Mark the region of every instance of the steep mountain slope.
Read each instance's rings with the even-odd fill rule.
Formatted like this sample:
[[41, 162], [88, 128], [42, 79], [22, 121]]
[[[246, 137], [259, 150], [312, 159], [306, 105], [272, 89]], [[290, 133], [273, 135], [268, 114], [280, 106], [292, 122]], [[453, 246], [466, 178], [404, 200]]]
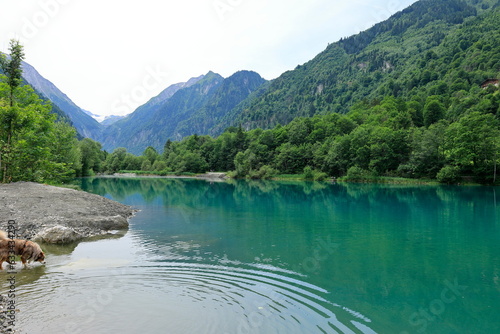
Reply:
[[198, 111], [190, 118], [180, 122], [177, 128], [178, 137], [185, 137], [192, 134], [199, 134], [203, 135], [212, 133], [212, 128], [219, 125], [220, 120], [255, 91], [266, 82], [258, 73], [250, 71], [239, 71], [223, 81], [221, 85], [207, 104], [202, 109]]
[[132, 113], [126, 117], [112, 124], [105, 129], [103, 137], [103, 144], [104, 148], [110, 151], [118, 147], [125, 147], [130, 150], [133, 144], [143, 141], [136, 136], [141, 136], [141, 132], [150, 124], [152, 119], [159, 108], [163, 105], [179, 91], [179, 90], [188, 88], [196, 84], [206, 76], [203, 75], [198, 77], [192, 78], [186, 82], [174, 84], [166, 88], [157, 96], [152, 98], [145, 104], [139, 107]]
[[115, 122], [114, 127], [107, 129], [104, 136], [105, 145], [116, 145], [111, 143], [120, 143], [120, 132], [126, 132], [133, 131], [134, 128], [142, 126], [149, 123], [157, 110], [162, 105], [181, 89], [188, 88], [195, 84], [204, 78], [204, 75], [198, 77], [192, 78], [186, 82], [174, 84], [166, 88], [157, 96], [152, 98], [145, 104], [137, 108], [134, 112], [118, 122]]
[[191, 80], [182, 87], [174, 87], [175, 92], [167, 90], [140, 107], [125, 119], [117, 122], [106, 129], [103, 142], [104, 148], [110, 151], [117, 147], [126, 147], [130, 152], [138, 154], [143, 152], [146, 147], [152, 146], [161, 151], [167, 139], [176, 140], [192, 134], [207, 134], [210, 128], [214, 126], [223, 116], [251, 94], [255, 90], [266, 81], [256, 73], [248, 71], [240, 71], [226, 79], [215, 73], [211, 72], [205, 75]]
[[50, 100], [54, 104], [55, 108], [62, 110], [69, 118], [71, 122], [81, 136], [99, 140], [101, 135], [102, 127], [98, 122], [86, 113], [79, 107], [66, 95], [51, 82], [42, 76], [30, 65], [24, 62], [23, 65], [23, 78], [39, 93]]
[[[226, 115], [213, 132], [218, 135], [228, 126], [242, 124], [247, 128], [271, 128], [278, 124], [286, 124], [298, 116], [310, 116], [332, 112], [346, 113], [352, 105], [364, 100], [380, 99], [387, 95], [393, 95], [397, 97], [411, 98], [418, 94], [420, 87], [435, 84], [444, 77], [438, 68], [432, 68], [432, 59], [439, 58], [445, 38], [478, 15], [486, 15], [499, 6], [499, 0], [422, 0], [364, 32], [329, 45], [326, 50], [310, 61], [282, 75], [270, 84], [269, 89], [252, 100], [242, 104]], [[498, 77], [498, 67], [492, 66], [486, 67], [483, 74], [475, 79], [475, 85], [488, 77]], [[469, 45], [460, 45], [456, 51], [464, 52]]]

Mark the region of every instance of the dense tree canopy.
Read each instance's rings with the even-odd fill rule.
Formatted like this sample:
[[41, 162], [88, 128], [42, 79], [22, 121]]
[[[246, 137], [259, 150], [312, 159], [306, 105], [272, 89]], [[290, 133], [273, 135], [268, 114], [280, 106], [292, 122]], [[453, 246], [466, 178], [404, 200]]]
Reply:
[[[155, 155], [153, 148], [148, 148], [139, 159], [147, 164], [147, 169], [141, 164], [142, 169], [159, 172], [180, 172], [233, 171], [235, 177], [265, 178], [280, 174], [326, 175], [336, 177], [348, 175], [349, 171], [364, 175], [397, 176], [413, 178], [437, 178], [439, 173], [449, 175], [452, 170], [458, 182], [460, 175], [473, 177], [477, 182], [490, 183], [494, 180], [494, 172], [500, 156], [500, 131], [498, 117], [498, 101], [495, 113], [491, 113], [491, 102], [500, 94], [500, 90], [496, 89], [474, 90], [465, 98], [475, 100], [477, 105], [487, 105], [486, 109], [471, 108], [454, 121], [455, 117], [445, 117], [446, 110], [437, 97], [431, 97], [426, 104], [438, 102], [441, 116], [426, 125], [414, 118], [416, 109], [425, 110], [425, 106], [417, 105], [414, 100], [408, 102], [389, 96], [379, 102], [361, 103], [356, 105], [345, 115], [334, 113], [328, 115], [296, 119], [288, 125], [267, 130], [257, 129], [245, 132], [240, 128], [230, 128], [217, 138], [193, 135], [178, 142], [167, 141], [163, 155]], [[117, 171], [120, 165], [124, 170], [130, 169], [124, 163], [115, 165], [115, 160], [124, 162], [131, 155], [121, 148], [111, 154], [106, 162], [109, 171]], [[155, 164], [161, 168], [152, 168], [152, 156], [156, 159]], [[444, 182], [448, 182], [449, 178], [443, 178]]]
[[24, 57], [23, 47], [15, 40], [11, 40], [9, 50], [11, 55], [0, 54], [0, 64], [1, 68], [0, 81], [0, 182], [26, 181], [47, 182], [54, 182], [58, 183], [70, 180], [76, 176], [82, 175], [82, 168], [86, 170], [93, 167], [88, 165], [88, 161], [93, 159], [93, 164], [99, 163], [101, 159], [95, 159], [86, 151], [82, 149], [86, 142], [79, 143], [76, 137], [76, 130], [62, 119], [57, 122], [57, 115], [52, 112], [52, 106], [40, 98], [31, 87], [22, 83], [21, 78], [22, 72], [21, 63]]

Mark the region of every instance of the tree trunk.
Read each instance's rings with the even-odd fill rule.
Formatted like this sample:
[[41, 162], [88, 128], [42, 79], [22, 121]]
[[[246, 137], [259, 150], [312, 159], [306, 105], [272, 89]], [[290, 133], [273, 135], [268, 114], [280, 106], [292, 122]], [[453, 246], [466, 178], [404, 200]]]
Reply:
[[496, 182], [497, 166], [497, 153], [495, 150], [494, 161], [494, 165], [493, 180], [493, 184], [497, 183]]

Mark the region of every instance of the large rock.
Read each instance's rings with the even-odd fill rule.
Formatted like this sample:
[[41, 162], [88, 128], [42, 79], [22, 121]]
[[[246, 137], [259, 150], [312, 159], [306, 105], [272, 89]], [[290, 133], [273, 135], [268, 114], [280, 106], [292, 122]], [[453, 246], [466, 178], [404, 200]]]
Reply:
[[128, 229], [128, 219], [133, 215], [134, 211], [131, 207], [124, 205], [97, 195], [75, 190], [27, 182], [0, 185], [0, 229], [5, 230], [15, 228], [17, 236], [24, 239], [33, 239], [49, 243], [67, 243], [76, 241], [86, 237], [90, 237], [108, 233], [110, 231]]
[[39, 241], [47, 243], [55, 244], [72, 243], [78, 241], [84, 237], [71, 228], [59, 225], [47, 228], [37, 233], [34, 238], [35, 241]]

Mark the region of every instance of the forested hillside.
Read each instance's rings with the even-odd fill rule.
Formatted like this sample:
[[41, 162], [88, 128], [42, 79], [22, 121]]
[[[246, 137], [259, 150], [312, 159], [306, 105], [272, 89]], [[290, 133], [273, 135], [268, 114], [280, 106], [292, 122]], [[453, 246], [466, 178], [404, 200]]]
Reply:
[[81, 152], [76, 136], [76, 130], [67, 123], [67, 118], [57, 109], [53, 113], [52, 105], [46, 100], [40, 98], [31, 86], [25, 84], [22, 79], [22, 64], [24, 57], [24, 50], [18, 41], [12, 40], [9, 49], [10, 53], [8, 57], [0, 52], [0, 183], [16, 181], [59, 182], [67, 181], [75, 177], [81, 169]]
[[[451, 94], [479, 86], [485, 79], [498, 76], [499, 67], [498, 40], [498, 22], [495, 14], [486, 14], [499, 6], [497, 1], [421, 0], [410, 7], [364, 32], [329, 45], [327, 49], [312, 60], [284, 74], [272, 82], [269, 88], [265, 93], [228, 115], [218, 128], [220, 134], [227, 126], [242, 124], [246, 128], [271, 128], [278, 124], [287, 124], [297, 116], [306, 117], [334, 112], [346, 113], [354, 104], [364, 100], [380, 100], [388, 95], [424, 103], [427, 96], [442, 94]], [[474, 17], [484, 14], [490, 17], [485, 19]]]
[[123, 161], [111, 154], [116, 169], [152, 169], [157, 171], [200, 172], [209, 170], [234, 171], [234, 176], [263, 178], [282, 173], [304, 173], [309, 178], [317, 178], [346, 176], [353, 180], [381, 176], [395, 176], [411, 178], [435, 178], [445, 183], [461, 182], [464, 178], [482, 183], [498, 182], [497, 167], [500, 157], [500, 95], [498, 82], [500, 71], [500, 8], [491, 1], [476, 2], [427, 0], [421, 1], [368, 31], [331, 45], [314, 60], [287, 73], [253, 94], [239, 106], [242, 112], [236, 119], [240, 126], [229, 128], [216, 138], [205, 136], [191, 136], [179, 142], [167, 142], [162, 156], [150, 150], [136, 161], [122, 152]]

